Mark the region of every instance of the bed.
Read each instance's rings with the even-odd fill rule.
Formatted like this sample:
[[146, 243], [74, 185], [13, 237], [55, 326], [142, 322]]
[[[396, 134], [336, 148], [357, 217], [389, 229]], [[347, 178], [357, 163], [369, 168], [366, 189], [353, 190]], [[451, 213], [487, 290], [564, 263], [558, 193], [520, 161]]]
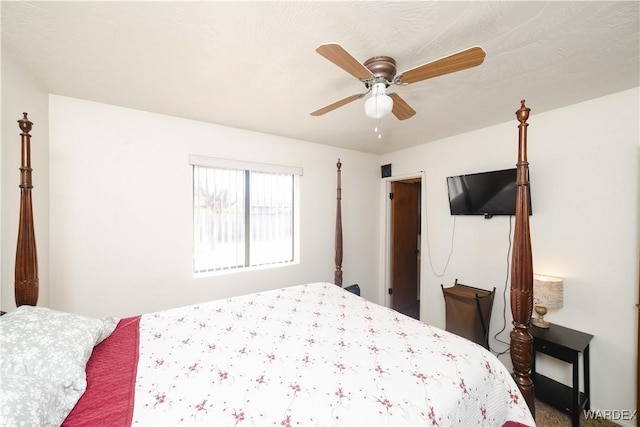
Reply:
[[511, 306], [514, 320], [511, 341], [512, 373], [482, 346], [368, 301], [342, 288], [341, 165], [338, 161], [334, 283], [311, 283], [121, 319], [88, 317], [37, 307], [37, 261], [31, 208], [30, 123], [26, 114], [20, 122], [22, 147], [20, 223], [16, 263], [16, 309], [0, 318], [1, 414], [3, 423], [76, 426], [93, 425], [441, 425], [533, 426], [533, 384], [531, 380], [531, 337], [527, 329], [531, 315], [532, 270], [528, 220], [528, 193], [526, 149], [526, 122], [529, 111], [523, 100], [519, 110], [518, 191], [511, 285]]

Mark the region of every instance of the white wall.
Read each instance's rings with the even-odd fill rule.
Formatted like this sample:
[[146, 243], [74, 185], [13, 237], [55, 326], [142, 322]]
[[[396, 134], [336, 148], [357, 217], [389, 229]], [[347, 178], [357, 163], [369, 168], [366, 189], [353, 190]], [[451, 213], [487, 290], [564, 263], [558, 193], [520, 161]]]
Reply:
[[[537, 115], [534, 103], [529, 121], [529, 155], [533, 214], [531, 224], [534, 271], [564, 278], [565, 288], [564, 308], [550, 311], [547, 320], [595, 335], [591, 347], [591, 375], [592, 407], [600, 409], [635, 409], [635, 373], [637, 332], [638, 270], [638, 209], [639, 89], [630, 90]], [[495, 217], [488, 221], [480, 217], [452, 217], [449, 212], [446, 184], [447, 176], [513, 167], [517, 157], [518, 123], [514, 115], [512, 120], [500, 125], [430, 143], [384, 156], [381, 163], [392, 163], [394, 175], [412, 174], [423, 169], [426, 173], [426, 214], [422, 221], [428, 222], [428, 232], [423, 235], [422, 297], [421, 318], [428, 323], [444, 328], [444, 302], [439, 284], [451, 285], [456, 278], [467, 284], [485, 288], [498, 287], [490, 328], [492, 337], [504, 325], [502, 295], [508, 275], [507, 262], [510, 228], [509, 217]], [[568, 366], [542, 357], [539, 369], [570, 384]], [[429, 254], [437, 273], [442, 273], [449, 251], [455, 219], [454, 249], [448, 269], [442, 277], [436, 276], [429, 266]], [[499, 336], [507, 342], [511, 319], [507, 308], [507, 330]], [[506, 347], [492, 339], [491, 346], [498, 351]], [[511, 365], [507, 354], [500, 359]], [[519, 109], [519, 103], [514, 102], [513, 111]], [[431, 252], [425, 243], [429, 239]]]
[[[51, 307], [95, 315], [130, 315], [208, 300], [314, 281], [333, 281], [336, 196], [336, 162], [339, 157], [342, 162], [344, 246], [344, 285], [359, 282], [366, 297], [377, 289], [376, 270], [370, 267], [377, 259], [377, 204], [378, 156], [274, 136], [52, 95], [50, 99], [51, 271]], [[189, 154], [298, 166], [305, 170], [301, 180], [301, 260], [299, 265], [193, 279], [192, 274], [192, 175], [188, 160]]]
[[0, 190], [1, 194], [0, 257], [0, 308], [5, 311], [15, 308], [14, 285], [14, 274], [20, 199], [21, 133], [17, 121], [22, 118], [22, 113], [27, 111], [29, 120], [34, 123], [31, 133], [31, 164], [33, 171], [32, 205], [34, 210], [34, 223], [39, 269], [39, 282], [40, 288], [38, 304], [46, 306], [49, 300], [49, 259], [48, 255], [49, 235], [49, 186], [48, 179], [49, 169], [48, 94], [37, 82], [32, 80], [29, 75], [9, 54], [2, 54], [2, 109], [2, 140], [0, 168], [1, 183]]

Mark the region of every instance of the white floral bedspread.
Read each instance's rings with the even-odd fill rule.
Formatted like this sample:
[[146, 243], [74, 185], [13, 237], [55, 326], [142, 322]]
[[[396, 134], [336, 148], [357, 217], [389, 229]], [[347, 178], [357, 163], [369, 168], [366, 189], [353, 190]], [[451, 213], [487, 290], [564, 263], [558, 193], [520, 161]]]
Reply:
[[384, 425], [414, 425], [499, 426], [509, 420], [533, 426], [534, 422], [520, 393], [506, 368], [494, 356], [478, 345], [365, 300], [327, 282], [298, 286], [144, 315], [140, 323], [140, 345], [133, 423], [140, 425], [181, 425], [185, 424], [279, 426]]

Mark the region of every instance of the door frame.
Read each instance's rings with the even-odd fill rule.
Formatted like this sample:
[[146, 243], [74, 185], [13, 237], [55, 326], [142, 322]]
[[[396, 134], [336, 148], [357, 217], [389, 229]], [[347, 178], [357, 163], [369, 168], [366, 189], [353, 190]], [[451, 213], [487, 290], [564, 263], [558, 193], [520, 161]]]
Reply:
[[[379, 291], [379, 299], [385, 307], [391, 308], [391, 297], [387, 291], [391, 286], [391, 202], [389, 198], [392, 182], [419, 178], [421, 181], [420, 207], [422, 214], [420, 220], [420, 227], [424, 231], [426, 191], [426, 187], [425, 183], [426, 175], [424, 171], [398, 176], [387, 177], [382, 179], [381, 192], [381, 198], [383, 205], [384, 236], [383, 237], [381, 270], [382, 285]], [[422, 282], [423, 273], [420, 270], [418, 280], [418, 284], [421, 295], [424, 288]], [[420, 240], [420, 253], [424, 254], [424, 239]], [[420, 269], [422, 271], [422, 263]]]

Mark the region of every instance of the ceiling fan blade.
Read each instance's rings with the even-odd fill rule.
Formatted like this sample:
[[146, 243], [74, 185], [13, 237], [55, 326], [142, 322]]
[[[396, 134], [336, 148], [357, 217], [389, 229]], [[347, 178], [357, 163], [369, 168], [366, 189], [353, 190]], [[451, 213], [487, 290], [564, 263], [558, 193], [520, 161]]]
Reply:
[[410, 118], [416, 114], [415, 110], [414, 110], [396, 93], [390, 93], [388, 94], [393, 100], [393, 104], [392, 113], [400, 120], [404, 120]]
[[422, 81], [427, 79], [477, 66], [483, 63], [486, 54], [481, 47], [475, 46], [462, 51], [408, 70], [400, 74], [395, 78], [396, 82], [408, 84]]
[[311, 113], [309, 113], [313, 116], [318, 116], [323, 115], [331, 111], [363, 97], [366, 94], [364, 93], [360, 94], [355, 94], [333, 103], [317, 110]]
[[366, 80], [374, 77], [370, 70], [358, 61], [341, 46], [335, 43], [327, 43], [319, 46], [316, 50], [318, 53], [355, 77], [362, 80]]

